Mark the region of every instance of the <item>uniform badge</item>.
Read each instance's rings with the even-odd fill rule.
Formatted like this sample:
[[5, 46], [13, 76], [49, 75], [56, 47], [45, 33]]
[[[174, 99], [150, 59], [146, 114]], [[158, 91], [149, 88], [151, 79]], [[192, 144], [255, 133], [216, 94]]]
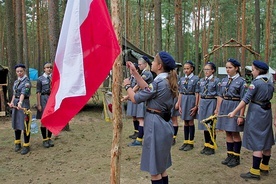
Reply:
[[25, 87], [28, 88], [30, 88], [30, 83], [25, 83]]
[[253, 84], [250, 84], [248, 88], [248, 89], [252, 90], [256, 88], [255, 87]]
[[145, 88], [146, 91], [151, 92], [153, 91], [153, 85], [151, 84], [149, 84], [149, 86]]

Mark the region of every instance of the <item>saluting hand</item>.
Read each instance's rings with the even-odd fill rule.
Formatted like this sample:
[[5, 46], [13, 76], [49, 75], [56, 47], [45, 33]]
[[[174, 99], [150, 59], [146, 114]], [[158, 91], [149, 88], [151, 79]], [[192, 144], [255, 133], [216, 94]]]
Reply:
[[134, 65], [131, 61], [127, 61], [126, 64], [127, 68], [129, 68], [132, 73], [132, 74], [137, 73], [136, 67]]

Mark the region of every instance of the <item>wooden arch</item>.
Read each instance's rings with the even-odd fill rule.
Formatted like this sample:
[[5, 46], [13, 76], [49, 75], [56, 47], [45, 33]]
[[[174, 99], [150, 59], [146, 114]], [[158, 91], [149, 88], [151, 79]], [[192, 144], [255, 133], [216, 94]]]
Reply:
[[245, 45], [239, 42], [232, 38], [230, 40], [221, 45], [214, 45], [211, 52], [205, 55], [204, 58], [204, 64], [208, 62], [211, 55], [213, 54], [222, 48], [227, 47], [242, 47], [249, 51], [250, 53], [254, 55], [255, 59], [260, 59], [260, 54], [253, 50], [252, 46], [250, 45]]

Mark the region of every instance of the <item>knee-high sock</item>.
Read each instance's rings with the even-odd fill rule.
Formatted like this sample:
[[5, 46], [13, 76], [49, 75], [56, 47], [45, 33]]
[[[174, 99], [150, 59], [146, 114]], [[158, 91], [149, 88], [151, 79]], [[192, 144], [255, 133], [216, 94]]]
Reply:
[[44, 141], [47, 137], [46, 132], [46, 130], [47, 132], [46, 127], [40, 127], [41, 131], [41, 133]]
[[168, 184], [169, 182], [168, 176], [164, 176], [166, 177], [162, 177], [163, 183], [164, 184]]
[[239, 142], [234, 142], [234, 150], [233, 150], [236, 155], [237, 153], [239, 157], [241, 149], [242, 142], [241, 141]]
[[189, 126], [184, 125], [184, 140], [189, 140], [189, 134], [190, 130], [189, 132]]
[[174, 136], [177, 136], [178, 130], [179, 127], [177, 126], [173, 126], [174, 130]]
[[260, 157], [253, 156], [253, 164], [252, 168], [254, 169], [258, 169], [259, 171], [259, 168], [262, 158]]
[[163, 180], [161, 179], [159, 180], [151, 180], [151, 183], [154, 184], [163, 184]]
[[204, 131], [204, 135], [205, 143], [210, 143], [211, 142], [211, 138], [209, 132], [208, 131]]
[[24, 132], [24, 143], [27, 144], [30, 142], [30, 134], [27, 136], [26, 132]]
[[47, 129], [48, 133], [48, 136], [46, 137], [51, 138], [52, 136], [52, 132], [51, 131]]
[[263, 155], [262, 162], [262, 164], [267, 165], [269, 165], [270, 157], [272, 156], [269, 156]]
[[138, 131], [139, 127], [139, 122], [140, 121], [137, 120], [133, 121], [133, 123], [135, 132], [136, 131]]
[[195, 131], [195, 127], [196, 126], [193, 125], [189, 126], [190, 138], [191, 141], [194, 140]]
[[138, 129], [139, 133], [138, 131], [138, 137], [136, 138], [143, 139], [144, 133], [143, 126], [139, 126]]
[[234, 148], [234, 143], [230, 142], [225, 143], [227, 144], [227, 152], [231, 154], [233, 154]]
[[15, 130], [15, 140], [20, 140], [21, 138], [21, 130]]

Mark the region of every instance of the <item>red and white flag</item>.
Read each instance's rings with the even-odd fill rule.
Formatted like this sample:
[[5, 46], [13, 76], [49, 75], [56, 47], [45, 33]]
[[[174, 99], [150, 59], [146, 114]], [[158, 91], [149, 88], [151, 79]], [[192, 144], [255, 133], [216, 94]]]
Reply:
[[47, 127], [53, 134], [57, 135], [81, 109], [87, 102], [105, 79], [110, 71], [116, 58], [120, 52], [120, 47], [114, 31], [106, 5], [104, 0], [68, 0], [60, 36], [55, 59], [52, 82], [52, 90], [41, 120], [43, 125]]

